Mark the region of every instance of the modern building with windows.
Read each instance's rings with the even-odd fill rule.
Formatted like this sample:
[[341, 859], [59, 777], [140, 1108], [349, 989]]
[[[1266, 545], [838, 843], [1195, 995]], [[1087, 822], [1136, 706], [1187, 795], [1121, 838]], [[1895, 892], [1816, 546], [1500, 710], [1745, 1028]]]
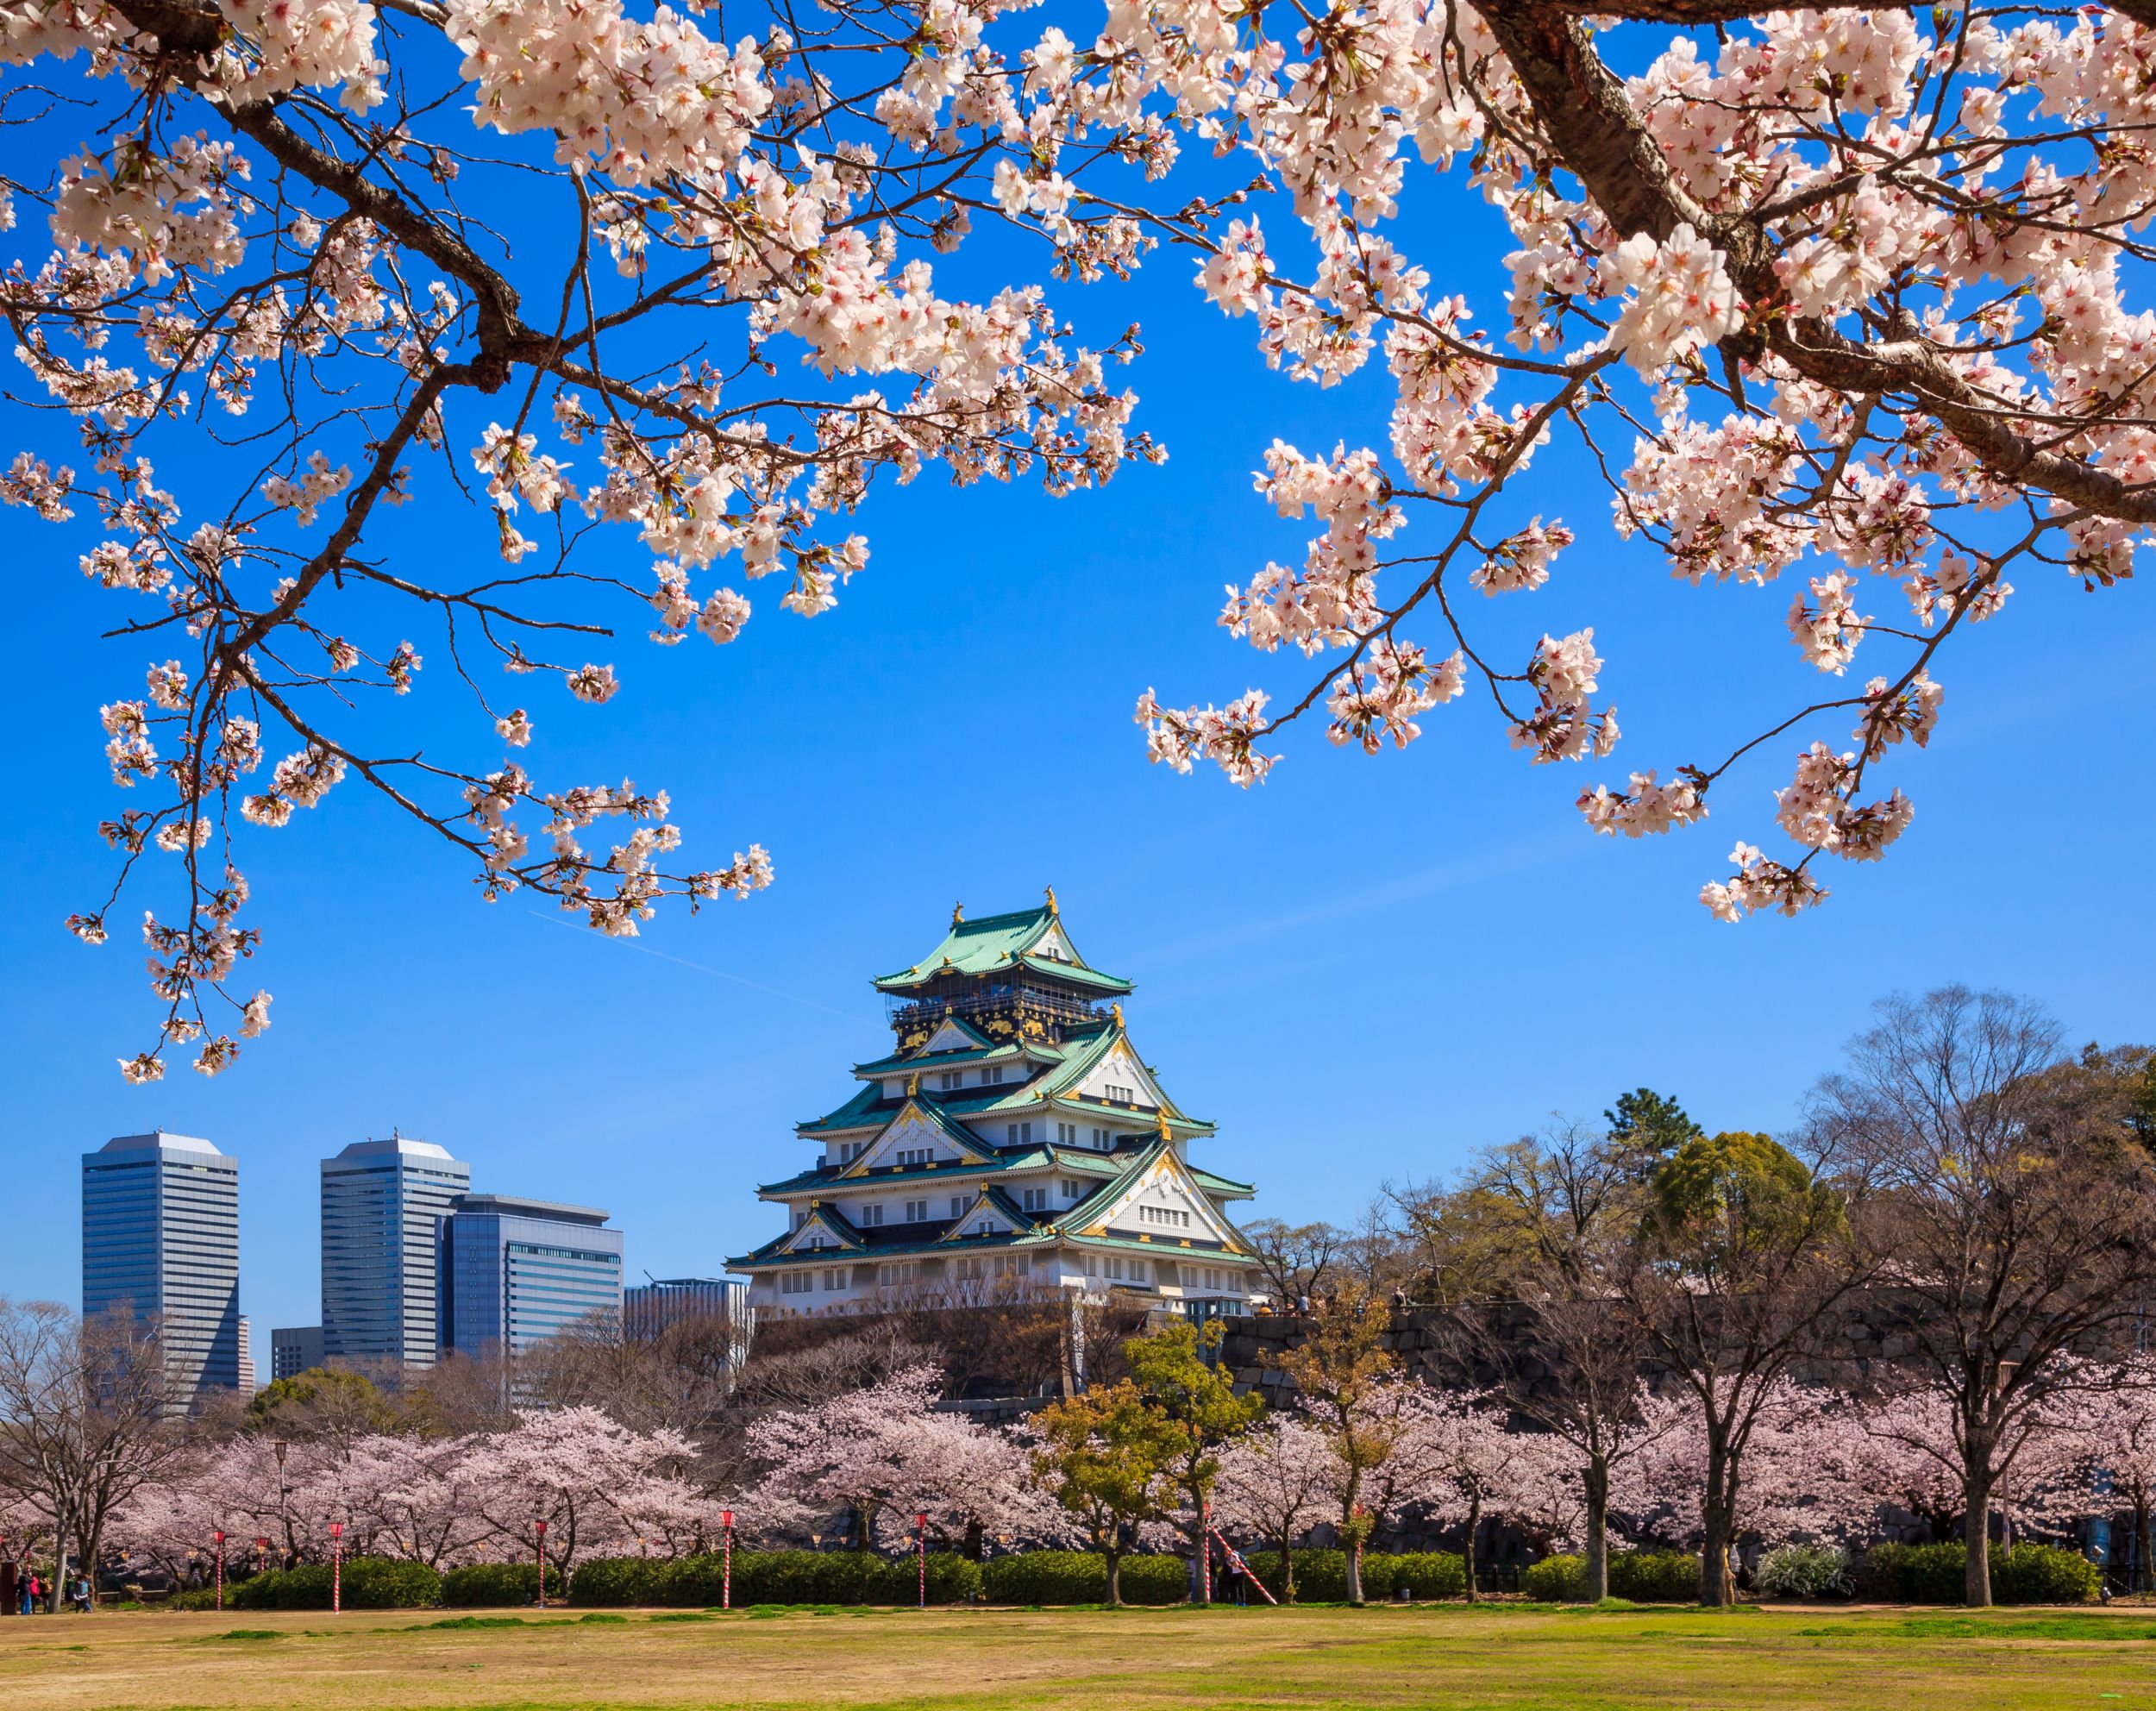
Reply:
[[238, 1163], [205, 1140], [159, 1131], [117, 1138], [83, 1158], [83, 1312], [91, 1315], [129, 1301], [137, 1315], [159, 1320], [167, 1374], [178, 1406], [191, 1408], [207, 1388], [236, 1388], [240, 1382], [241, 1322], [238, 1306]]
[[243, 1400], [251, 1399], [257, 1391], [257, 1375], [252, 1344], [250, 1319], [242, 1314], [238, 1320], [237, 1388]]
[[625, 1342], [650, 1343], [676, 1326], [700, 1324], [720, 1331], [728, 1340], [730, 1364], [736, 1366], [746, 1358], [752, 1330], [746, 1281], [732, 1278], [684, 1278], [652, 1281], [624, 1289], [623, 1305], [623, 1331]]
[[596, 1314], [618, 1336], [623, 1303], [623, 1232], [605, 1227], [605, 1211], [499, 1194], [467, 1194], [440, 1220], [437, 1240], [441, 1347], [476, 1357], [492, 1351], [521, 1355], [577, 1321]]
[[748, 1275], [755, 1313], [847, 1312], [903, 1302], [956, 1306], [1026, 1293], [1119, 1294], [1197, 1317], [1239, 1312], [1263, 1292], [1257, 1262], [1225, 1211], [1255, 1189], [1192, 1163], [1188, 1148], [1215, 1131], [1168, 1096], [1129, 1038], [1121, 1005], [1131, 983], [1088, 965], [1070, 941], [1051, 889], [1043, 907], [968, 920], [957, 911], [943, 941], [913, 965], [877, 980], [896, 1040], [891, 1053], [853, 1067], [857, 1091], [837, 1109], [796, 1128], [818, 1150], [812, 1166], [757, 1191], [786, 1209], [786, 1230], [728, 1268]]
[[393, 1135], [390, 1139], [354, 1143], [321, 1164], [323, 1356], [327, 1358], [394, 1360], [418, 1369], [433, 1365], [437, 1353], [436, 1225], [469, 1188], [470, 1167], [433, 1144]]
[[318, 1326], [273, 1328], [271, 1334], [271, 1380], [290, 1379], [323, 1364], [325, 1358], [323, 1330]]

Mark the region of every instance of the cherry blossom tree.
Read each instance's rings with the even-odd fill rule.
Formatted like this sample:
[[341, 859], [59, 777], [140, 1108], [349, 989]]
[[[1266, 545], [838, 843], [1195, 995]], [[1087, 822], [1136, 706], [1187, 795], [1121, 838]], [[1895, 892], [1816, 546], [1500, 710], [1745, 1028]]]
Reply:
[[1313, 1516], [1325, 1513], [1333, 1504], [1338, 1465], [1326, 1436], [1309, 1425], [1289, 1415], [1278, 1415], [1222, 1449], [1213, 1501], [1218, 1523], [1227, 1530], [1275, 1542], [1281, 1554], [1282, 1600], [1294, 1601], [1294, 1545]]
[[2143, 1352], [2131, 1357], [2109, 1376], [2109, 1382], [2077, 1391], [2073, 1397], [2075, 1432], [2085, 1452], [2071, 1495], [2078, 1500], [2071, 1506], [2083, 1514], [2105, 1518], [2123, 1512], [2130, 1516], [2134, 1546], [2135, 1590], [2146, 1593], [2156, 1589], [2156, 1359]]
[[535, 1522], [545, 1520], [544, 1555], [567, 1582], [579, 1555], [623, 1550], [641, 1536], [717, 1533], [717, 1507], [681, 1476], [696, 1451], [683, 1435], [667, 1430], [637, 1433], [589, 1406], [525, 1413], [515, 1428], [471, 1441], [456, 1474], [491, 1537], [507, 1552], [539, 1546]]
[[1417, 1386], [1403, 1460], [1418, 1476], [1407, 1495], [1433, 1520], [1463, 1528], [1466, 1600], [1478, 1601], [1476, 1552], [1483, 1520], [1532, 1518], [1550, 1511], [1551, 1485], [1576, 1482], [1580, 1470], [1569, 1443], [1555, 1433], [1512, 1432], [1501, 1393], [1441, 1391]]
[[742, 1501], [753, 1526], [765, 1531], [801, 1530], [838, 1514], [849, 1517], [856, 1547], [900, 1546], [912, 1537], [916, 1514], [929, 1514], [941, 1533], [967, 1540], [977, 1550], [983, 1532], [1024, 1532], [1035, 1537], [1062, 1527], [1052, 1505], [1031, 1482], [1031, 1462], [1025, 1447], [956, 1413], [937, 1409], [943, 1375], [933, 1364], [920, 1363], [810, 1409], [776, 1409], [749, 1426], [749, 1447], [767, 1466], [762, 1478]]
[[[1215, 707], [1137, 703], [1154, 760], [1263, 779], [1275, 732], [1313, 714], [1339, 746], [1399, 747], [1472, 685], [1531, 761], [1608, 758], [1620, 739], [1597, 633], [1514, 618], [1590, 523], [1537, 486], [1537, 456], [1561, 438], [1601, 476], [1611, 522], [1694, 584], [1796, 583], [1783, 618], [1801, 672], [1829, 680], [1762, 730], [1579, 792], [1588, 827], [1633, 837], [1696, 823], [1755, 751], [1773, 758], [1780, 855], [1741, 840], [1701, 899], [1720, 918], [1817, 903], [1820, 858], [1877, 860], [1911, 821], [1910, 798], [1875, 776], [1935, 730], [1949, 639], [2006, 610], [2015, 576], [2121, 581], [2149, 522], [2149, 312], [2133, 305], [2152, 175], [2139, 144], [2156, 20], [2146, 0], [2059, 16], [2034, 8], [1783, 11], [1740, 0], [1397, 0], [1323, 14], [1189, 0], [1120, 0], [1070, 34], [997, 0], [678, 12], [606, 0], [9, 0], [3, 37], [20, 249], [8, 289], [24, 439], [0, 496], [77, 531], [80, 569], [122, 603], [116, 628], [142, 651], [100, 715], [114, 780], [136, 803], [104, 821], [113, 879], [70, 923], [96, 943], [140, 902], [160, 1031], [124, 1068], [149, 1081], [183, 1042], [213, 1074], [268, 1024], [241, 845], [359, 786], [468, 864], [484, 897], [529, 887], [621, 934], [671, 895], [694, 905], [768, 882], [762, 847], [694, 866], [660, 789], [542, 777], [520, 760], [554, 715], [623, 692], [616, 627], [638, 613], [661, 643], [737, 636], [763, 579], [802, 617], [828, 611], [869, 555], [850, 517], [881, 480], [1039, 478], [1061, 494], [1158, 454], [1107, 375], [1135, 335], [1075, 341], [1042, 276], [1079, 284], [1124, 278], [1163, 239], [1195, 254], [1195, 286], [1292, 379], [1326, 387], [1382, 359], [1390, 409], [1361, 446], [1265, 453], [1261, 498], [1320, 527], [1300, 567], [1269, 563], [1232, 586], [1222, 620], [1257, 650], [1319, 659], [1277, 709], [1258, 688]], [[1446, 195], [1495, 207], [1517, 247], [1481, 282], [1457, 275]], [[420, 747], [394, 706], [433, 674], [473, 698], [471, 739]], [[413, 537], [389, 518], [407, 500], [484, 519]], [[956, 295], [940, 261], [963, 247], [1001, 287]], [[607, 524], [649, 558], [636, 570], [585, 538]], [[1896, 581], [1905, 617], [1863, 591]]]

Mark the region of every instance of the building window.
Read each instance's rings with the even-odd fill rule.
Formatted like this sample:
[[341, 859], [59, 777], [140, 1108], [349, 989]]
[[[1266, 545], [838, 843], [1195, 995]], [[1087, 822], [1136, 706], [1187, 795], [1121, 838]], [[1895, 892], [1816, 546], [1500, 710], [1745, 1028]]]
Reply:
[[981, 1073], [981, 1085], [1000, 1085], [1003, 1079], [1003, 1066], [984, 1067]]
[[1133, 1259], [1129, 1262], [1129, 1272], [1130, 1281], [1142, 1284], [1146, 1279], [1146, 1263], [1142, 1260]]
[[926, 1221], [928, 1218], [928, 1201], [924, 1200], [905, 1201], [905, 1221], [911, 1222]]
[[931, 1149], [926, 1147], [898, 1149], [894, 1156], [897, 1165], [901, 1169], [924, 1166], [931, 1161], [932, 1154]]
[[1076, 1144], [1076, 1125], [1059, 1122], [1056, 1125], [1056, 1138], [1057, 1144]]
[[841, 1290], [848, 1287], [849, 1281], [848, 1271], [842, 1269], [829, 1269], [822, 1273], [823, 1288], [828, 1292]]
[[963, 1087], [963, 1071], [943, 1071], [939, 1078], [941, 1089], [948, 1092]]
[[791, 1229], [798, 1231], [806, 1220], [806, 1213], [797, 1209], [793, 1212], [791, 1218]]
[[1050, 1194], [1046, 1187], [1025, 1187], [1021, 1191], [1021, 1204], [1024, 1211], [1044, 1211], [1049, 1208]]
[[882, 1225], [883, 1220], [884, 1206], [880, 1203], [861, 1206], [858, 1214], [858, 1222], [863, 1227], [872, 1227]]
[[1031, 1125], [1030, 1121], [1006, 1124], [1006, 1144], [1031, 1144]]
[[812, 1290], [814, 1285], [814, 1274], [805, 1271], [791, 1271], [782, 1274], [780, 1280], [780, 1293], [786, 1294], [806, 1293]]
[[1184, 1210], [1146, 1205], [1142, 1205], [1138, 1209], [1141, 1221], [1152, 1224], [1176, 1227], [1188, 1227], [1190, 1224], [1190, 1213]]
[[1135, 1102], [1135, 1092], [1131, 1087], [1111, 1084], [1104, 1087], [1104, 1095], [1110, 1102], [1131, 1104]]
[[1081, 1184], [1075, 1181], [1065, 1180], [1062, 1183], [1062, 1188], [1064, 1197], [1068, 1200], [1075, 1200], [1081, 1197], [1083, 1192]]
[[1092, 1143], [1096, 1149], [1106, 1151], [1112, 1149], [1113, 1142], [1110, 1131], [1104, 1128], [1095, 1128], [1092, 1129]]
[[954, 1219], [962, 1216], [965, 1207], [965, 1200], [963, 1196], [953, 1195], [950, 1201], [950, 1217]]
[[975, 1231], [975, 1235], [987, 1236], [997, 1233], [996, 1225], [990, 1219], [983, 1219], [976, 1224]]

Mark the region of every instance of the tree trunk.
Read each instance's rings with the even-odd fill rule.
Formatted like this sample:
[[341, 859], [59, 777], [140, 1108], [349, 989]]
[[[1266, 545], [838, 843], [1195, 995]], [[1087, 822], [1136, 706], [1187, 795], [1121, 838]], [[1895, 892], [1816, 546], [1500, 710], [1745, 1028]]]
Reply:
[[2151, 1524], [2156, 1518], [2145, 1495], [2135, 1504], [2134, 1520], [2136, 1547], [2135, 1590], [2146, 1593], [2156, 1589], [2156, 1572], [2152, 1571], [2151, 1555], [2152, 1545], [2156, 1543], [2156, 1527]]
[[1123, 1601], [1120, 1595], [1119, 1575], [1123, 1552], [1119, 1547], [1111, 1545], [1103, 1551], [1106, 1583], [1106, 1601], [1111, 1608], [1121, 1608]]
[[1729, 1562], [1734, 1514], [1737, 1466], [1722, 1436], [1710, 1426], [1702, 1514], [1703, 1532], [1699, 1601], [1704, 1608], [1726, 1608], [1733, 1602]]
[[1207, 1556], [1209, 1543], [1206, 1534], [1206, 1511], [1201, 1505], [1197, 1511], [1192, 1527], [1193, 1556], [1191, 1559], [1193, 1575], [1190, 1585], [1190, 1602], [1198, 1605], [1209, 1605], [1211, 1601], [1210, 1574]]
[[1473, 1604], [1480, 1601], [1476, 1581], [1476, 1546], [1481, 1510], [1479, 1489], [1470, 1497], [1463, 1553], [1465, 1578], [1464, 1595], [1467, 1602]]
[[1362, 1580], [1361, 1542], [1351, 1529], [1346, 1552], [1346, 1581], [1347, 1601], [1352, 1607], [1362, 1607], [1365, 1602]]
[[1607, 1460], [1599, 1455], [1591, 1456], [1583, 1475], [1585, 1501], [1585, 1557], [1583, 1595], [1586, 1601], [1598, 1603], [1608, 1596], [1608, 1526], [1609, 1470]]
[[1280, 1539], [1282, 1583], [1281, 1602], [1292, 1605], [1295, 1601], [1291, 1535], [1284, 1530]]
[[982, 1560], [985, 1548], [985, 1528], [978, 1518], [967, 1521], [962, 1553], [967, 1559], [977, 1563]]
[[1991, 1493], [1990, 1445], [1988, 1440], [1979, 1440], [1972, 1434], [1968, 1445], [1963, 1525], [1965, 1552], [1965, 1603], [1971, 1608], [1989, 1608], [1992, 1602], [1989, 1561], [1989, 1522]]

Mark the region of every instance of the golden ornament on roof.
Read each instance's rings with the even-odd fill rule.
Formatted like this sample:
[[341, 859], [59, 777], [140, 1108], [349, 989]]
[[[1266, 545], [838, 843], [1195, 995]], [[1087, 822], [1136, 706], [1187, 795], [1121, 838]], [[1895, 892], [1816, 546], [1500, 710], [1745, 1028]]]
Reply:
[[962, 908], [962, 902], [954, 904], [951, 924], [955, 927], [963, 923]]
[[1059, 915], [1059, 906], [1052, 885], [1044, 888], [1047, 906], [1050, 915]]

